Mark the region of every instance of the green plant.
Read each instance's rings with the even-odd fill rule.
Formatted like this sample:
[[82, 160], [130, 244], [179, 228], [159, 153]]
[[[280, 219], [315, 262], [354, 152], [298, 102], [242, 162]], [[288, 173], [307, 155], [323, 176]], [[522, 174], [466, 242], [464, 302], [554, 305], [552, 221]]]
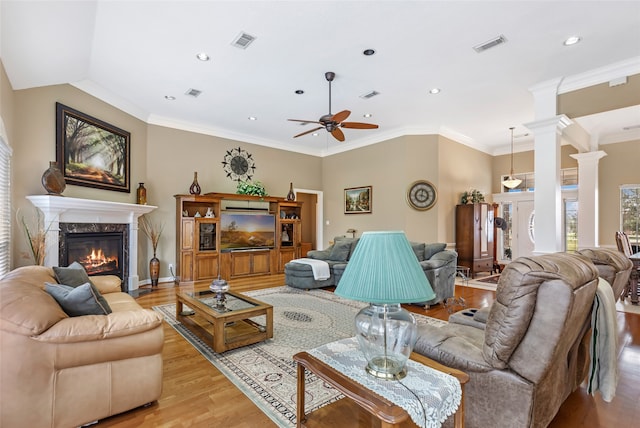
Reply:
[[461, 204], [475, 203], [484, 202], [485, 200], [484, 195], [478, 190], [473, 188], [469, 190], [464, 192], [461, 197]]
[[236, 193], [238, 194], [251, 195], [263, 197], [268, 196], [264, 186], [260, 181], [238, 181]]

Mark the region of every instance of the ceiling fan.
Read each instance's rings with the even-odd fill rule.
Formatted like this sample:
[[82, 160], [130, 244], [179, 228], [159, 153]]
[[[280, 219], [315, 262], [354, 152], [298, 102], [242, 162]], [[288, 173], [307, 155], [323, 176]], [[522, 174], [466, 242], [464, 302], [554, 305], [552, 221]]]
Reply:
[[310, 120], [287, 119], [290, 121], [308, 123], [314, 123], [323, 125], [296, 135], [292, 138], [296, 138], [311, 133], [324, 128], [335, 138], [342, 143], [345, 139], [344, 133], [339, 128], [366, 129], [377, 129], [379, 125], [375, 124], [356, 122], [342, 122], [352, 113], [348, 110], [344, 110], [334, 114], [331, 113], [331, 83], [335, 77], [335, 72], [326, 72], [325, 77], [329, 84], [329, 113], [320, 117], [318, 121]]

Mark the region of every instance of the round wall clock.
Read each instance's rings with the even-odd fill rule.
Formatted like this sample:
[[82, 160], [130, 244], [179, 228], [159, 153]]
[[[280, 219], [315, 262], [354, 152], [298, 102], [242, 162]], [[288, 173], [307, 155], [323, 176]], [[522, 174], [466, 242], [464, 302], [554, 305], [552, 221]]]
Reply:
[[229, 178], [236, 181], [247, 181], [251, 179], [256, 169], [254, 160], [251, 154], [239, 147], [226, 152], [223, 162], [223, 168]]
[[417, 210], [427, 210], [433, 207], [437, 200], [437, 189], [431, 182], [424, 180], [418, 180], [410, 185], [407, 191], [407, 201], [411, 207]]

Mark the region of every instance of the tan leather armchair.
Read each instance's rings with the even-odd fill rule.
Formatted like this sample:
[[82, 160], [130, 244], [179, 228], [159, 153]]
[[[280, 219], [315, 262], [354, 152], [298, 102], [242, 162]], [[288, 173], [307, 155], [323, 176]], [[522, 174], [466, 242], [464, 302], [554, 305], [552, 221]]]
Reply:
[[496, 298], [483, 328], [465, 324], [451, 323], [443, 327], [423, 326], [419, 328], [418, 338], [414, 351], [448, 366], [469, 373], [470, 379], [465, 390], [465, 426], [469, 428], [480, 427], [547, 427], [568, 395], [580, 384], [587, 372], [587, 359], [584, 354], [584, 340], [589, 333], [589, 320], [598, 282], [598, 272], [592, 262], [582, 255], [559, 253], [527, 258], [523, 257], [511, 262], [503, 271], [497, 287]]
[[110, 315], [90, 315], [69, 317], [44, 289], [45, 282], [56, 283], [52, 268], [37, 266], [17, 268], [0, 279], [0, 427], [72, 427], [92, 422], [155, 401], [160, 397], [162, 386], [162, 360], [163, 336], [162, 317], [154, 311], [141, 308], [131, 296], [120, 291], [120, 279], [111, 277], [91, 277], [92, 281], [104, 296], [113, 311]]

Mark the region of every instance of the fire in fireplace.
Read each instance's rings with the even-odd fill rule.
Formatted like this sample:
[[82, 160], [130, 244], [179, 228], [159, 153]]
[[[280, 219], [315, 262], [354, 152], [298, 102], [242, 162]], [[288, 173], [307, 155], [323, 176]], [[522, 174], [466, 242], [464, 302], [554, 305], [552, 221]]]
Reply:
[[61, 223], [59, 261], [61, 266], [67, 266], [75, 261], [83, 265], [89, 275], [116, 275], [122, 279], [126, 277], [128, 249], [128, 225], [116, 224], [107, 225], [103, 224]]

